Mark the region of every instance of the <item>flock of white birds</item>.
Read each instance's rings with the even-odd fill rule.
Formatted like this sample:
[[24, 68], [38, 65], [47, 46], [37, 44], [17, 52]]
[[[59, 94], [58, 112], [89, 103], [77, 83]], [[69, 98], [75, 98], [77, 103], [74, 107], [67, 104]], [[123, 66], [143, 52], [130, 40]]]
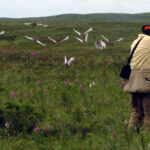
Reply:
[[[101, 36], [103, 40], [95, 41], [95, 46], [97, 49], [101, 49], [102, 50], [106, 48], [106, 45], [112, 46], [113, 45], [117, 42], [119, 42], [123, 40], [123, 37], [120, 38], [114, 41], [111, 41], [103, 35], [101, 35]], [[89, 32], [93, 31], [93, 28], [92, 27], [90, 28], [83, 33], [80, 32], [75, 29], [72, 30], [79, 36], [76, 36], [76, 39], [83, 44], [88, 44], [88, 38]], [[63, 42], [69, 40], [70, 37], [68, 36], [66, 37], [61, 40], [56, 40], [49, 36], [47, 36], [47, 40], [48, 39], [54, 43], [55, 43], [57, 47], [58, 46]], [[43, 46], [45, 46], [47, 45], [41, 42], [41, 41], [36, 38], [30, 37], [31, 36], [26, 36], [24, 37], [34, 43], [37, 43]], [[36, 26], [48, 27], [48, 25], [38, 23], [35, 22], [31, 23], [25, 23], [23, 24], [29, 26], [29, 25], [33, 27]], [[72, 62], [74, 61], [74, 57], [71, 57], [68, 61], [65, 55], [64, 60], [64, 62], [67, 68], [68, 67], [69, 67]], [[6, 32], [4, 31], [2, 31], [1, 30], [0, 35], [2, 35]]]
[[[114, 45], [117, 42], [119, 42], [123, 40], [123, 38], [122, 37], [114, 41], [111, 41], [103, 35], [100, 36], [104, 39], [103, 40], [97, 41], [95, 41], [95, 47], [98, 49], [105, 49], [107, 44], [110, 46]], [[89, 32], [93, 31], [93, 28], [92, 27], [90, 28], [86, 31], [83, 33], [80, 32], [75, 29], [72, 30], [79, 36], [76, 36], [76, 39], [80, 42], [84, 44], [88, 44], [88, 38]], [[58, 46], [63, 42], [69, 40], [70, 37], [68, 36], [60, 40], [56, 40], [49, 36], [47, 38]], [[38, 39], [27, 36], [24, 37], [35, 43], [41, 44], [42, 46], [46, 46], [46, 44], [45, 44], [38, 40]], [[35, 23], [23, 23], [26, 25], [35, 26], [39, 26], [48, 27], [48, 25], [37, 23], [33, 22]]]

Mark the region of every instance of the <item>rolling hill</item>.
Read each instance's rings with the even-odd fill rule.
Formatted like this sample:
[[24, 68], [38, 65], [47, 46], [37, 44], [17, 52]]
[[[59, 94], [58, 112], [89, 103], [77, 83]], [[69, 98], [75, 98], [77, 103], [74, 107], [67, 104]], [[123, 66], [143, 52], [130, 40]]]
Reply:
[[33, 21], [47, 22], [53, 24], [58, 24], [75, 23], [81, 23], [90, 22], [94, 22], [109, 21], [107, 22], [113, 21], [117, 21], [134, 22], [149, 22], [150, 20], [150, 13], [132, 14], [128, 14], [110, 13], [98, 13], [94, 14], [65, 14], [54, 16], [43, 17], [29, 18], [0, 18], [0, 22], [3, 23], [7, 23], [8, 21], [12, 23], [21, 23], [27, 21]]

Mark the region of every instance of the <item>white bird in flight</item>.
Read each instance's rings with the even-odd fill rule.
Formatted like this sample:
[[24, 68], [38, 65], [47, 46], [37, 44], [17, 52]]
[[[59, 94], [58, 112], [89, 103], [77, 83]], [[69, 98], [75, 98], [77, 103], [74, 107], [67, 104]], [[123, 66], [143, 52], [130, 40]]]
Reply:
[[2, 31], [1, 30], [0, 35], [2, 35], [6, 32], [4, 31]]
[[101, 35], [102, 38], [111, 46], [112, 46], [117, 42], [119, 42], [123, 40], [123, 37], [120, 38], [114, 41], [111, 41], [103, 35]]
[[63, 42], [67, 40], [69, 40], [69, 36], [68, 36], [61, 40], [56, 40], [52, 38], [49, 36], [48, 35], [48, 39], [52, 41], [53, 42], [58, 46]]
[[40, 26], [47, 27], [47, 25], [34, 22], [32, 23], [23, 23], [26, 25], [30, 25], [34, 27], [35, 26]]
[[84, 44], [88, 44], [88, 33], [87, 33], [84, 38], [84, 39], [77, 37], [76, 38], [77, 40]]
[[87, 34], [88, 33], [92, 31], [94, 29], [92, 27], [90, 28], [86, 31], [83, 33], [81, 33], [75, 29], [72, 30], [79, 35], [80, 39], [86, 38], [85, 37]]
[[71, 57], [68, 61], [65, 55], [64, 59], [64, 62], [67, 68], [68, 67], [69, 67], [72, 62], [73, 62], [75, 58], [73, 57]]
[[25, 36], [25, 38], [26, 38], [33, 42], [33, 43], [37, 43], [43, 46], [46, 46], [46, 44], [44, 44], [35, 38], [29, 37], [30, 36]]
[[90, 88], [96, 85], [96, 83], [94, 82], [90, 83], [89, 86]]
[[106, 48], [106, 43], [104, 41], [100, 40], [101, 41], [96, 41], [95, 44], [96, 48], [100, 48], [101, 50]]

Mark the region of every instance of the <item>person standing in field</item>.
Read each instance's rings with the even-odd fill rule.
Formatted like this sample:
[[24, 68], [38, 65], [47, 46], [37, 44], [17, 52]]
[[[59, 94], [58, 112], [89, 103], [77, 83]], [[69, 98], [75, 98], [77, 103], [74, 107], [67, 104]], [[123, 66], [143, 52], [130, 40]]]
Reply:
[[141, 40], [136, 49], [134, 53], [130, 63], [131, 69], [131, 74], [129, 79], [127, 83], [124, 88], [124, 91], [130, 93], [131, 95], [132, 112], [131, 115], [129, 122], [128, 127], [135, 127], [138, 133], [140, 131], [140, 127], [142, 126], [144, 120], [146, 128], [146, 129], [150, 131], [150, 25], [144, 25], [142, 28], [142, 32], [145, 34], [139, 34], [136, 40], [134, 40], [131, 46], [131, 52], [139, 40]]

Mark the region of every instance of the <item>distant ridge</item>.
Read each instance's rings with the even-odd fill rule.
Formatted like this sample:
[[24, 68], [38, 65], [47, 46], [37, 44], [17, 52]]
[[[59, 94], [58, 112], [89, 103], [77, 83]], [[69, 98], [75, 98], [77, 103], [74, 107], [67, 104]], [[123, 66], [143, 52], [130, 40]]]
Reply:
[[22, 18], [16, 19], [18, 18], [0, 18], [0, 22], [3, 23], [10, 21], [12, 21], [16, 23], [20, 23], [26, 21], [35, 21], [46, 22], [50, 22], [54, 24], [57, 23], [81, 23], [94, 21], [123, 21], [134, 22], [132, 21], [150, 22], [150, 13], [142, 13], [136, 14], [118, 13], [96, 13], [92, 14], [65, 14], [54, 16], [40, 17]]

